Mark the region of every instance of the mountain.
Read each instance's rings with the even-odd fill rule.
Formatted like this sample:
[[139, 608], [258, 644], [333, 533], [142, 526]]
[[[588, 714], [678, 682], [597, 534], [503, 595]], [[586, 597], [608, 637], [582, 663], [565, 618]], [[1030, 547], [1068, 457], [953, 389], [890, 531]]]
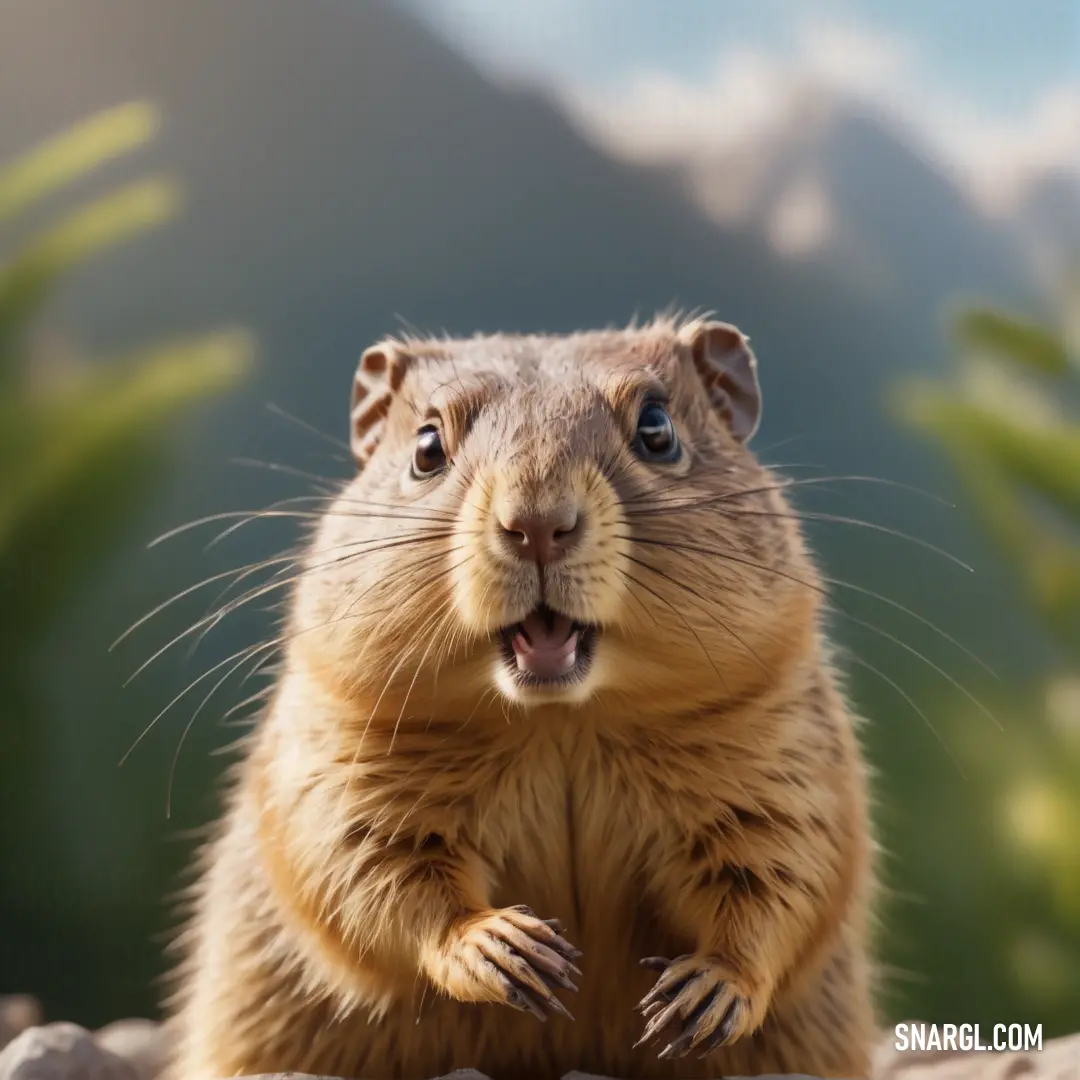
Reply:
[[1055, 170], [1046, 173], [1034, 180], [1023, 193], [1013, 217], [1018, 238], [1030, 253], [1036, 268], [1051, 290], [1060, 283], [1062, 278], [1073, 279], [1080, 268], [1080, 179], [1074, 171]]
[[[944, 169], [919, 149], [919, 139], [887, 111], [845, 91], [818, 84], [804, 76], [776, 87], [771, 120], [711, 147], [691, 138], [680, 150], [676, 139], [663, 150], [667, 171], [677, 176], [698, 206], [721, 226], [751, 228], [769, 239], [776, 251], [792, 260], [836, 263], [849, 288], [886, 299], [891, 305], [922, 315], [960, 288], [1014, 296], [1031, 292], [1032, 281], [1021, 238], [1011, 223], [991, 221]], [[648, 150], [635, 151], [625, 116], [619, 120], [619, 132], [604, 131], [614, 122], [608, 114], [585, 110], [584, 124], [629, 157], [648, 157]], [[1045, 208], [1043, 226], [1057, 219], [1070, 195], [1055, 189], [1055, 204]], [[1071, 218], [1077, 214], [1076, 191], [1072, 190]]]
[[[676, 171], [630, 167], [603, 154], [540, 94], [496, 87], [395, 6], [375, 0], [238, 0], [148, 4], [140, 0], [4, 0], [0, 56], [0, 159], [97, 110], [140, 96], [161, 104], [167, 126], [141, 162], [107, 169], [82, 194], [113, 184], [139, 167], [179, 174], [189, 194], [182, 221], [111, 256], [97, 273], [70, 283], [56, 320], [103, 350], [220, 321], [247, 323], [263, 342], [259, 375], [246, 389], [202, 411], [177, 442], [177, 467], [144, 527], [59, 629], [41, 667], [57, 716], [54, 770], [27, 792], [27, 821], [44, 855], [32, 875], [75, 902], [63, 927], [20, 905], [25, 868], [2, 879], [6, 979], [42, 994], [53, 1012], [92, 1023], [146, 1009], [146, 976], [156, 965], [160, 896], [184, 849], [162, 839], [205, 818], [221, 707], [208, 707], [179, 754], [173, 820], [163, 814], [169, 774], [185, 722], [205, 691], [164, 719], [118, 775], [115, 763], [158, 710], [194, 675], [267, 630], [262, 614], [229, 620], [188, 667], [167, 657], [123, 692], [123, 678], [213, 598], [177, 606], [111, 656], [105, 645], [141, 614], [201, 577], [271, 552], [292, 532], [252, 526], [206, 554], [207, 531], [146, 552], [144, 540], [183, 520], [267, 503], [306, 490], [281, 472], [228, 466], [234, 456], [347, 476], [348, 464], [328, 442], [264, 409], [268, 399], [332, 438], [345, 437], [351, 370], [365, 345], [398, 326], [397, 314], [433, 330], [557, 330], [619, 322], [673, 304], [712, 309], [750, 334], [761, 361], [766, 407], [758, 444], [768, 461], [812, 461], [828, 471], [877, 475], [949, 494], [940, 459], [884, 422], [881, 399], [893, 376], [942, 368], [941, 302], [955, 290], [986, 290], [1005, 300], [1029, 287], [1007, 238], [969, 212], [958, 192], [868, 117], [832, 115], [805, 144], [780, 147], [759, 182], [780, 189], [811, 167], [851, 230], [848, 242], [800, 260], [778, 252], [756, 219], [725, 226], [700, 209]], [[975, 585], [953, 568], [869, 533], [838, 527], [820, 532], [821, 555], [834, 574], [896, 596], [995, 661], [1023, 663], [1022, 629], [1009, 636], [993, 619], [1008, 589], [989, 571]], [[841, 484], [807, 505], [899, 526], [990, 565], [990, 558], [963, 518], [881, 486]], [[936, 743], [906, 725], [914, 748], [937, 753]]]

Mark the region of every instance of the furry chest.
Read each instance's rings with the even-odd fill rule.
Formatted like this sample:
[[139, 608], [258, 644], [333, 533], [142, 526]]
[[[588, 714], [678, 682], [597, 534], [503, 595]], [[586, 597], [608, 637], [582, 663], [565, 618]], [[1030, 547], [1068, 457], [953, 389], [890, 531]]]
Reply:
[[484, 809], [481, 848], [492, 864], [496, 905], [529, 904], [541, 917], [562, 919], [570, 935], [595, 944], [609, 937], [624, 942], [636, 936], [639, 923], [650, 918], [644, 871], [645, 852], [656, 836], [648, 794], [633, 782], [622, 760], [587, 730], [570, 730], [533, 738], [515, 756], [491, 790]]

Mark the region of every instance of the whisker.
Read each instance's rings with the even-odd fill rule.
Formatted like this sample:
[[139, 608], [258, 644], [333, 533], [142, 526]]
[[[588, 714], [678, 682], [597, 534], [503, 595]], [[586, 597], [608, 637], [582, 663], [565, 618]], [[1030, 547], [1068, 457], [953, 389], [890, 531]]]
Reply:
[[324, 432], [310, 423], [299, 418], [271, 402], [267, 402], [266, 407], [268, 411], [293, 424], [339, 449], [343, 449], [348, 456], [342, 460], [352, 460], [352, 451], [348, 443]]
[[822, 465], [809, 462], [765, 462], [761, 462], [762, 467], [769, 472], [778, 473], [782, 473], [788, 470], [796, 469], [819, 470], [825, 468]]
[[[226, 676], [215, 685], [214, 690], [244, 663], [288, 644], [304, 634], [327, 627], [346, 620], [347, 616], [342, 616], [311, 627], [306, 627], [291, 634], [280, 634], [266, 642], [248, 646], [226, 657], [195, 678], [168, 703], [147, 725], [125, 753], [118, 764], [122, 766], [160, 720], [180, 701], [199, 685], [227, 665], [233, 664]], [[196, 716], [201, 709], [201, 705], [196, 711]]]
[[898, 683], [875, 666], [850, 650], [845, 651], [851, 661], [868, 670], [894, 689], [908, 704], [923, 721], [929, 730], [933, 734], [957, 769], [962, 779], [966, 780], [966, 776], [954, 753], [943, 737], [930, 720], [926, 713]]
[[774, 452], [784, 446], [788, 445], [801, 439], [807, 439], [806, 433], [797, 433], [788, 436], [762, 447], [758, 447], [756, 451], [756, 456], [760, 459], [765, 453]]
[[845, 580], [824, 576], [820, 579], [829, 586], [847, 589], [868, 597], [895, 609], [917, 621], [960, 651], [993, 678], [1000, 681], [1000, 676], [974, 652], [931, 620], [889, 597]]
[[[309, 572], [313, 573], [344, 560], [335, 559], [325, 564], [315, 564], [286, 579], [282, 579], [282, 575], [302, 564], [304, 548], [298, 548], [281, 556], [228, 571], [198, 583], [196, 589], [224, 577], [235, 577], [217, 595], [196, 623], [188, 627], [187, 634], [202, 626], [185, 657], [191, 660], [201, 643], [208, 635], [234, 608], [220, 605], [229, 592], [242, 581], [263, 569], [267, 569], [276, 564], [283, 563], [267, 582], [255, 587], [260, 592], [242, 595], [238, 600], [241, 604], [246, 599], [254, 599], [273, 588], [282, 588], [299, 581]], [[328, 549], [320, 554], [328, 555], [367, 541], [356, 541]], [[165, 606], [180, 598], [191, 590], [185, 590], [146, 615], [144, 619], [151, 617]]]
[[[148, 543], [148, 549], [153, 548], [167, 541], [201, 526], [231, 520], [242, 519], [246, 522], [268, 518], [323, 519], [329, 511], [325, 510], [317, 511], [270, 509], [229, 511], [206, 516], [173, 528]], [[399, 512], [393, 514], [375, 513], [358, 513], [351, 516], [377, 520], [415, 520], [429, 522], [439, 519], [433, 514], [411, 514]], [[312, 496], [298, 496], [274, 505], [281, 507], [288, 504], [316, 498]], [[337, 511], [338, 516], [350, 516], [342, 511]]]
[[[370, 712], [356, 745], [351, 764], [355, 767], [360, 757], [364, 743], [379, 707], [394, 677], [403, 664], [413, 655], [417, 646], [413, 645], [402, 655], [391, 669], [383, 683], [383, 686]], [[468, 556], [457, 564], [452, 564], [436, 575], [435, 580], [453, 572], [469, 560], [473, 556]], [[342, 803], [352, 789], [352, 780], [350, 779], [343, 789], [341, 797]], [[372, 638], [378, 638], [381, 625], [371, 634]], [[396, 737], [397, 725], [396, 723], [392, 739]], [[412, 684], [410, 684], [409, 692], [411, 694]], [[405, 699], [407, 704], [408, 694]], [[354, 606], [356, 601], [350, 607]]]
[[[705, 556], [718, 558], [777, 576], [810, 589], [825, 597], [829, 595], [827, 590], [814, 582], [808, 581], [774, 567], [737, 556], [731, 553], [700, 545], [636, 536], [632, 537], [619, 537], [633, 542], [685, 550]], [[919, 622], [963, 653], [995, 679], [1000, 678], [980, 657], [935, 623], [895, 600], [869, 589], [841, 579], [822, 576], [821, 581], [828, 585], [843, 588], [869, 597], [897, 610]], [[837, 613], [847, 616], [846, 610], [836, 607]]]
[[[437, 633], [441, 631], [444, 623], [455, 614], [453, 605], [454, 599], [451, 593], [431, 615], [428, 626], [420, 637], [427, 637], [427, 644], [415, 667], [413, 675], [405, 694], [400, 711], [396, 719], [387, 750], [387, 756], [392, 752], [393, 746], [409, 700], [424, 663], [427, 658], [436, 639]], [[434, 628], [429, 624], [437, 620]]]
[[[385, 550], [444, 540], [450, 537], [451, 533], [438, 530], [415, 530], [411, 533], [390, 539], [380, 538], [367, 538], [346, 542], [318, 553], [323, 556], [344, 552], [322, 562], [305, 564], [299, 573], [287, 578], [279, 578], [284, 568], [275, 575], [275, 580], [255, 587], [231, 602], [213, 616], [226, 615], [246, 603], [272, 590], [291, 585], [307, 577]], [[437, 552], [435, 557], [441, 556], [444, 552]]]
[[234, 661], [239, 657], [246, 657], [271, 649], [279, 643], [279, 639], [275, 638], [269, 642], [247, 647], [234, 653], [220, 661], [190, 683], [171, 700], [148, 724], [125, 753], [119, 763], [120, 767], [127, 761], [131, 754], [141, 743], [153, 728], [168, 711], [196, 687], [226, 665]]
[[[172, 759], [167, 783], [166, 800], [166, 820], [171, 819], [171, 815], [174, 785], [177, 767], [182, 748], [188, 735], [199, 716], [220, 687], [251, 658], [244, 656], [239, 660], [222, 675], [203, 698], [188, 720], [182, 732]], [[262, 658], [255, 656], [257, 664]]]
[[246, 457], [235, 457], [230, 459], [230, 463], [237, 466], [251, 468], [258, 468], [326, 485], [341, 485], [345, 478], [337, 477], [329, 477], [284, 464]]
[[[413, 561], [409, 566], [409, 570], [414, 572], [428, 567], [438, 562], [462, 549], [462, 545], [456, 545], [447, 550], [441, 550]], [[377, 581], [368, 586], [357, 595], [352, 597], [346, 595], [345, 599], [350, 601], [345, 614], [351, 614], [357, 603], [364, 599], [371, 591], [379, 586], [381, 582]], [[449, 567], [434, 576], [430, 581], [436, 581], [445, 574], [452, 572], [453, 567]], [[397, 609], [396, 605], [389, 610], [393, 611]], [[378, 628], [372, 635], [377, 636]]]
[[[204, 619], [214, 618], [195, 637], [186, 655], [186, 659], [190, 660], [195, 654], [199, 646], [218, 624], [219, 626], [228, 613], [213, 617], [231, 590], [243, 581], [258, 572], [258, 567], [243, 570], [217, 594], [213, 601], [208, 605], [202, 617]], [[298, 548], [293, 558], [280, 567], [269, 580], [274, 581], [301, 565], [303, 554]]]
[[628, 555], [631, 560], [653, 572], [671, 584], [695, 597], [705, 606], [701, 609], [707, 612], [719, 626], [744, 648], [749, 655], [756, 661], [763, 671], [768, 670], [761, 658], [735, 630], [711, 611], [707, 605], [707, 600], [694, 588], [659, 569], [634, 558]]
[[689, 552], [730, 562], [768, 573], [808, 588], [823, 596], [828, 597], [828, 591], [821, 586], [774, 567], [735, 555], [732, 553], [681, 541], [665, 540], [657, 538], [629, 535], [615, 535], [615, 539], [629, 541], [633, 543]]
[[863, 627], [904, 649], [949, 682], [955, 689], [961, 693], [993, 723], [1000, 731], [1004, 730], [1003, 726], [993, 714], [977, 697], [950, 674], [915, 648], [896, 636], [873, 624], [844, 612], [845, 617], [854, 623]]
[[[338, 517], [379, 520], [385, 517], [391, 517], [395, 520], [417, 520], [429, 523], [449, 524], [434, 516], [401, 514], [387, 515], [364, 513], [356, 513], [340, 509], [334, 504], [345, 501], [335, 499], [331, 505], [318, 512], [291, 513], [280, 516], [301, 517], [319, 521], [326, 517]], [[204, 550], [210, 549], [243, 527], [262, 518], [275, 516], [274, 511], [278, 508], [308, 497], [300, 496], [274, 504], [262, 511], [250, 515], [228, 527], [209, 541]]]
[[925, 540], [889, 526], [856, 518], [839, 515], [807, 511], [786, 513], [775, 511], [720, 508], [717, 512], [725, 516], [754, 516], [803, 521], [815, 521], [838, 524], [845, 524], [864, 528], [912, 543], [946, 559], [967, 572], [974, 572], [972, 567], [948, 551]]
[[[309, 565], [299, 574], [257, 586], [213, 613], [198, 620], [161, 647], [129, 676], [123, 685], [128, 685], [161, 656], [179, 642], [200, 629], [208, 622], [220, 619], [259, 597], [291, 585], [308, 575], [375, 552], [408, 545], [445, 539], [449, 533], [432, 533], [425, 531], [424, 535], [387, 542], [379, 542], [379, 546], [351, 552], [322, 564]], [[139, 621], [144, 622], [154, 614], [185, 594], [181, 593], [163, 604]], [[364, 539], [341, 546], [338, 550], [373, 541]], [[209, 580], [218, 580], [237, 571], [230, 571]], [[194, 591], [194, 585], [185, 592]], [[131, 632], [132, 627], [123, 636]]]
[[[668, 541], [642, 537], [619, 537], [634, 542], [687, 551], [732, 562], [775, 575], [810, 589], [827, 598], [829, 594], [825, 588], [778, 569], [711, 548], [675, 541]], [[829, 608], [848, 620], [888, 639], [911, 653], [944, 678], [988, 716], [999, 730], [1004, 730], [995, 716], [962, 684], [942, 668], [909, 644], [879, 627], [860, 619], [833, 602]], [[857, 586], [850, 586], [853, 590], [865, 593], [915, 617], [966, 653], [966, 649], [928, 620], [923, 619], [897, 603]], [[974, 660], [984, 666], [973, 653], [969, 653]], [[836, 582], [848, 588], [849, 583]]]
[[[633, 589], [628, 589], [626, 595], [634, 601], [645, 618], [647, 622], [651, 621], [654, 629], [659, 629], [659, 624], [654, 614], [639, 596], [635, 593]], [[625, 579], [633, 584], [640, 584], [634, 576], [619, 568], [620, 571]], [[629, 633], [634, 634], [631, 628]]]
[[[252, 572], [295, 560], [301, 556], [294, 551], [289, 553], [218, 573], [210, 576], [182, 590], [160, 603], [129, 626], [108, 648], [112, 651], [135, 630], [165, 609], [201, 588], [233, 576], [239, 575], [241, 580]], [[353, 541], [352, 544], [381, 542], [381, 538]], [[342, 550], [347, 544], [332, 550]]]
[[[902, 482], [879, 477], [857, 474], [837, 474], [818, 477], [787, 478], [775, 483], [711, 495], [701, 499], [664, 501], [656, 498], [654, 507], [632, 512], [635, 516], [646, 516], [672, 509], [696, 509], [749, 496], [800, 487], [815, 486], [837, 482], [871, 483], [906, 491], [931, 500], [954, 510], [956, 505], [934, 493]], [[640, 501], [645, 501], [649, 498], [645, 494]]]
[[[229, 708], [223, 715], [222, 719], [227, 720], [241, 711], [248, 706], [254, 704], [270, 695], [276, 687], [271, 684], [250, 695], [246, 698]], [[261, 665], [252, 670], [254, 674], [260, 670]]]
[[[701, 638], [683, 614], [669, 601], [658, 592], [647, 585], [639, 579], [627, 574], [628, 579], [638, 587], [643, 589], [666, 606], [680, 619], [695, 638], [707, 660], [727, 692], [727, 683]], [[656, 569], [643, 561], [632, 558], [630, 559], [644, 569], [657, 573]]]
[[108, 648], [112, 651], [134, 631], [170, 606], [206, 586], [247, 571], [263, 569], [294, 559], [296, 555], [283, 555], [239, 568], [235, 568], [215, 574], [189, 586], [160, 603], [129, 626]]
[[[423, 512], [417, 515], [423, 520], [438, 518], [457, 521], [457, 512], [435, 507], [425, 506], [419, 503], [396, 504], [355, 498], [344, 493], [345, 489], [327, 494], [302, 495], [284, 499], [274, 505], [300, 504], [305, 502], [356, 507], [392, 511], [394, 518], [404, 511], [418, 510]], [[356, 515], [362, 517], [367, 515]]]

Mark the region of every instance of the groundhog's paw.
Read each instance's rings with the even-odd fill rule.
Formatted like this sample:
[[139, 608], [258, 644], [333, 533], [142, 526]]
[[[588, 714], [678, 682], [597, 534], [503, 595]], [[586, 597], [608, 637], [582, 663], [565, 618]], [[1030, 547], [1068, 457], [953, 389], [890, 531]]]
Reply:
[[[759, 1024], [753, 994], [732, 971], [718, 960], [709, 956], [687, 955], [672, 960], [652, 956], [641, 961], [641, 965], [661, 973], [655, 985], [638, 1006], [648, 1021], [644, 1034], [635, 1047], [653, 1041], [665, 1043], [657, 1056], [665, 1059], [685, 1056], [693, 1051], [704, 1056], [754, 1030]], [[665, 1040], [657, 1038], [664, 1032]]]
[[569, 1011], [553, 994], [553, 989], [578, 990], [572, 977], [582, 974], [572, 961], [582, 954], [560, 935], [562, 927], [558, 920], [541, 920], [528, 908], [521, 906], [495, 911], [463, 921], [451, 944], [457, 985], [470, 984], [458, 996], [466, 999], [504, 1003], [546, 1020], [545, 1008], [573, 1019]]

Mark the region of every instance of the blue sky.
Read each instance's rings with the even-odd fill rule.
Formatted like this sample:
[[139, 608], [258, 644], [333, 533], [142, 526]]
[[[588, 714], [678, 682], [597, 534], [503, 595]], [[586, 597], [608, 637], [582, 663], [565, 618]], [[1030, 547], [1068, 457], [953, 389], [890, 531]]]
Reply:
[[940, 87], [985, 110], [1007, 117], [1023, 111], [1049, 86], [1080, 78], [1080, 0], [663, 0], [405, 0], [423, 18], [480, 63], [502, 71], [515, 70], [561, 85], [611, 91], [643, 69], [676, 73], [689, 80], [704, 78], [730, 46], [752, 46], [781, 57], [792, 47], [792, 28], [810, 12], [813, 16], [854, 25], [916, 49], [921, 69]]

